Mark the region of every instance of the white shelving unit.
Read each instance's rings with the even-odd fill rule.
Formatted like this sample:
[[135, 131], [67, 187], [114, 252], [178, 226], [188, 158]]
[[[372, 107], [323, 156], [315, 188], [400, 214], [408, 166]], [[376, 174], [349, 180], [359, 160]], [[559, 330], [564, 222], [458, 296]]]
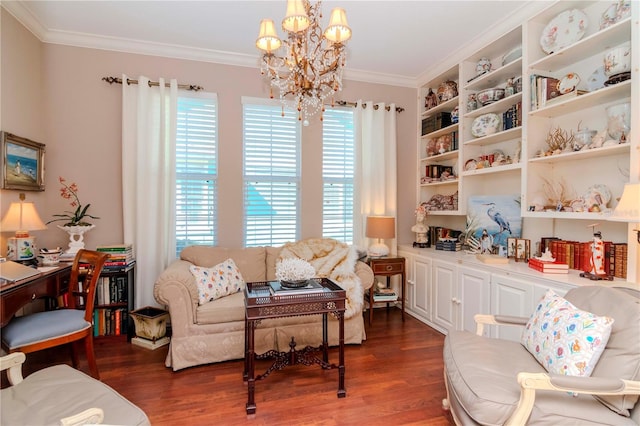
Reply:
[[[548, 208], [541, 211], [532, 211], [545, 196], [545, 187], [550, 183], [563, 185], [570, 200], [585, 194], [593, 185], [604, 185], [612, 192], [608, 208], [615, 208], [625, 183], [640, 181], [640, 2], [631, 1], [631, 16], [605, 28], [599, 28], [603, 13], [616, 2], [612, 0], [601, 1], [559, 1], [522, 20], [522, 24], [487, 42], [470, 53], [463, 53], [459, 62], [444, 71], [426, 77], [420, 88], [420, 120], [442, 111], [450, 112], [456, 105], [460, 111], [458, 124], [418, 137], [418, 176], [424, 176], [427, 164], [453, 165], [458, 179], [441, 183], [417, 184], [418, 202], [427, 201], [435, 194], [448, 195], [458, 190], [458, 209], [450, 212], [429, 212], [442, 215], [466, 215], [466, 201], [470, 195], [493, 195], [520, 194], [522, 218], [531, 221], [545, 233], [556, 233], [562, 227], [576, 229], [577, 223], [564, 221], [584, 221], [580, 229], [593, 221], [603, 223], [606, 219], [605, 213], [584, 211], [558, 211]], [[581, 81], [577, 89], [588, 90], [587, 80], [603, 65], [606, 52], [626, 42], [631, 42], [631, 78], [537, 109], [532, 104], [532, 75], [541, 75], [560, 79], [570, 73], [579, 74]], [[629, 101], [631, 109], [631, 130], [624, 143], [574, 152], [570, 151], [543, 157], [539, 152], [547, 150], [547, 135], [558, 128], [570, 134], [584, 128], [601, 131], [607, 128], [607, 107]], [[575, 7], [587, 15], [588, 23], [584, 36], [570, 45], [548, 55], [542, 48], [540, 41], [544, 28], [561, 13]], [[519, 101], [522, 118], [521, 125], [481, 137], [474, 137], [471, 132], [473, 122], [482, 115], [492, 113], [499, 116]], [[472, 110], [467, 109], [468, 96], [485, 89], [505, 86], [508, 78], [521, 78], [521, 91], [498, 101]], [[424, 99], [430, 88], [436, 91], [440, 83], [446, 80], [457, 81], [459, 96], [425, 112]], [[612, 222], [607, 224], [628, 238], [628, 276], [640, 281], [636, 235], [632, 230], [634, 226]], [[456, 128], [459, 137], [458, 151], [427, 157], [426, 146], [427, 140], [450, 132]], [[468, 170], [465, 166], [471, 159], [476, 161], [495, 152], [511, 157], [512, 163]], [[488, 58], [493, 66], [490, 72], [477, 76], [476, 65], [481, 58]], [[520, 58], [511, 56], [507, 62], [502, 58], [520, 46], [523, 54]]]

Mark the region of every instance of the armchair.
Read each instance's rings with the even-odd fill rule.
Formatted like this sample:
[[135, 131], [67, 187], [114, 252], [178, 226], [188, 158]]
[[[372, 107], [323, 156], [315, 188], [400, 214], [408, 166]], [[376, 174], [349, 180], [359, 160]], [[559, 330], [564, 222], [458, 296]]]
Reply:
[[0, 371], [7, 370], [7, 378], [11, 386], [0, 390], [0, 425], [46, 425], [61, 424], [65, 426], [77, 426], [87, 424], [105, 423], [113, 425], [149, 425], [150, 423], [145, 413], [109, 386], [67, 365], [57, 365], [40, 370], [23, 379], [21, 368], [27, 357], [21, 352], [15, 352], [0, 358]]
[[477, 328], [476, 333], [453, 331], [446, 338], [443, 352], [445, 383], [448, 397], [443, 401], [443, 408], [450, 410], [456, 424], [473, 425], [541, 425], [564, 424], [596, 425], [640, 425], [640, 404], [637, 399], [640, 394], [640, 290], [588, 285], [570, 290], [564, 297], [579, 309], [600, 316], [606, 316], [614, 319], [608, 341], [590, 377], [550, 374], [521, 343], [482, 336], [484, 325], [491, 324], [497, 326], [524, 326], [530, 319], [495, 315], [476, 315]]

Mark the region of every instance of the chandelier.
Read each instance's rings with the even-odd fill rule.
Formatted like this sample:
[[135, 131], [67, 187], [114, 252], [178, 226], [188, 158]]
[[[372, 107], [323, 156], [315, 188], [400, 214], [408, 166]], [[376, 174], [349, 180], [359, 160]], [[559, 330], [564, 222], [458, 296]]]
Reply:
[[[325, 99], [330, 97], [333, 106], [333, 93], [342, 90], [342, 74], [346, 61], [345, 43], [351, 38], [351, 30], [347, 22], [345, 9], [335, 7], [331, 13], [329, 25], [323, 32], [319, 21], [322, 17], [320, 1], [313, 5], [307, 0], [287, 0], [287, 14], [281, 23], [287, 38], [283, 41], [277, 36], [273, 19], [263, 19], [260, 24], [260, 33], [255, 45], [264, 52], [261, 61], [261, 74], [267, 76], [270, 81], [270, 97], [274, 98], [273, 89], [277, 89], [281, 100], [285, 104], [293, 103], [298, 111], [298, 119], [308, 125], [307, 118], [324, 109]], [[275, 53], [281, 46], [285, 51], [281, 56]]]

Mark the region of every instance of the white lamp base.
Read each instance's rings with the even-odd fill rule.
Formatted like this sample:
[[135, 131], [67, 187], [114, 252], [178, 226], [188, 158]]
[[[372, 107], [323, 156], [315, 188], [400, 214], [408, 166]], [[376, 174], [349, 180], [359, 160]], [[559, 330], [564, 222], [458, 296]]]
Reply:
[[372, 245], [368, 248], [368, 255], [371, 257], [383, 257], [388, 255], [390, 251], [388, 246], [386, 244], [379, 242], [381, 243], [376, 243]]

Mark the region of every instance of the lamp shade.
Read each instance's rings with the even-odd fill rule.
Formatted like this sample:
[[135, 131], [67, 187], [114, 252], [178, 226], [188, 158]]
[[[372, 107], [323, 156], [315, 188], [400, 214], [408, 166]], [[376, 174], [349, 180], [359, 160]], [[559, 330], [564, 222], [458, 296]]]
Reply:
[[282, 22], [282, 28], [287, 31], [296, 33], [304, 31], [310, 26], [310, 21], [303, 0], [288, 0], [287, 5], [287, 12], [285, 17]]
[[17, 234], [24, 234], [28, 235], [28, 231], [48, 229], [45, 224], [44, 224], [39, 216], [33, 203], [29, 202], [14, 202], [10, 204], [9, 209], [0, 224], [0, 228], [2, 232], [15, 231], [17, 236], [20, 236]]
[[324, 33], [325, 38], [335, 43], [342, 43], [348, 41], [351, 37], [351, 30], [347, 22], [345, 9], [337, 7], [332, 10], [331, 15], [330, 22]]
[[391, 238], [395, 238], [395, 217], [389, 216], [368, 216], [366, 222], [366, 236], [370, 238], [386, 239]]
[[274, 50], [277, 50], [281, 45], [281, 41], [278, 36], [275, 27], [273, 20], [269, 19], [262, 19], [260, 25], [259, 37], [256, 41], [256, 46], [260, 49], [269, 53]]
[[607, 218], [609, 221], [630, 222], [636, 222], [640, 223], [640, 183], [626, 183], [624, 189], [622, 196], [612, 215]]

